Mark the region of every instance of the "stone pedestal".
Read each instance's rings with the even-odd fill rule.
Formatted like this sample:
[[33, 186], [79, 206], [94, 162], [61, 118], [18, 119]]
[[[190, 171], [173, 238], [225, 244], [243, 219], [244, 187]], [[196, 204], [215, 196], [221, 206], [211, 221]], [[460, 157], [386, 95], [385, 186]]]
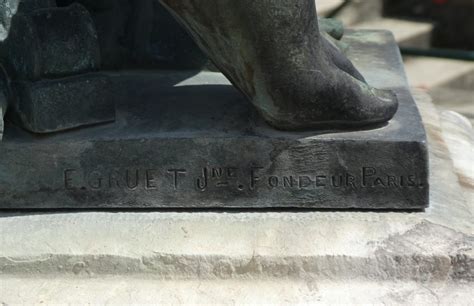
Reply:
[[[60, 208], [261, 208], [388, 209], [419, 210], [428, 206], [428, 162], [425, 131], [405, 78], [401, 57], [392, 35], [388, 32], [362, 31], [347, 34], [345, 41], [350, 47], [348, 55], [373, 87], [395, 91], [400, 102], [400, 108], [394, 119], [384, 126], [370, 126], [362, 130], [286, 132], [278, 131], [266, 125], [242, 95], [220, 73], [172, 72], [127, 74], [111, 76], [114, 83], [110, 91], [116, 94], [118, 109], [116, 123], [37, 138], [11, 126], [0, 149], [0, 208], [19, 209]], [[57, 103], [52, 103], [57, 114], [62, 112]]]
[[473, 205], [474, 173], [460, 164], [473, 165], [472, 155], [459, 151], [453, 140], [461, 141], [465, 150], [472, 150], [472, 128], [452, 120], [453, 116], [443, 116], [442, 121], [427, 97], [418, 95], [417, 99], [428, 134], [430, 161], [432, 165], [430, 207], [423, 212], [412, 213], [400, 212], [379, 213], [371, 212], [306, 212], [282, 211], [265, 213], [249, 212], [196, 212], [192, 213], [160, 212], [108, 212], [4, 213], [0, 215], [0, 302], [7, 304], [56, 303], [165, 303], [180, 304], [199, 303], [212, 304], [216, 303], [331, 304], [365, 304], [472, 305], [472, 285], [474, 274], [472, 211]]

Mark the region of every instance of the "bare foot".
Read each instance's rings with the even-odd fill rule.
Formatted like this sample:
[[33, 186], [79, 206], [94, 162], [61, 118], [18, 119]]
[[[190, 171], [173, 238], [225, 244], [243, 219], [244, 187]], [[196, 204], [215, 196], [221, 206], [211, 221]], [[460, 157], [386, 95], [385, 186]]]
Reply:
[[320, 33], [314, 0], [187, 0], [160, 0], [189, 31], [199, 45], [208, 55], [214, 63], [244, 95], [249, 98], [269, 124], [277, 128], [291, 130], [335, 126], [352, 127], [385, 122], [391, 119], [397, 111], [398, 105], [396, 97], [390, 92], [378, 90], [370, 87], [348, 59]]

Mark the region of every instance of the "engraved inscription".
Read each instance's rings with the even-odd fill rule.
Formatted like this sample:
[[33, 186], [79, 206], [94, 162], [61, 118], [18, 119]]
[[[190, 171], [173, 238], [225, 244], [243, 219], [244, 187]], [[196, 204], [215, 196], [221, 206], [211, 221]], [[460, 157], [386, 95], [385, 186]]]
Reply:
[[201, 169], [201, 174], [196, 180], [196, 185], [197, 189], [203, 192], [207, 190], [210, 186], [218, 188], [221, 188], [234, 186], [239, 189], [243, 189], [243, 185], [238, 182], [238, 178], [239, 168], [233, 167], [216, 167], [208, 168], [206, 167]]
[[84, 173], [76, 169], [66, 169], [63, 174], [64, 186], [65, 190], [88, 190], [92, 191], [116, 189], [122, 189], [132, 191], [150, 191], [173, 190], [177, 193], [181, 190], [195, 190], [201, 193], [205, 192], [223, 190], [246, 191], [250, 192], [263, 189], [272, 191], [277, 190], [297, 190], [340, 189], [357, 190], [369, 188], [390, 188], [394, 189], [411, 188], [420, 188], [425, 187], [419, 175], [415, 174], [394, 175], [377, 168], [368, 166], [351, 172], [329, 174], [325, 173], [280, 173], [274, 170], [271, 174], [267, 168], [254, 166], [246, 168], [242, 168], [231, 166], [223, 167], [203, 167], [196, 169], [187, 169], [183, 167], [171, 167], [163, 169], [124, 169], [108, 171], [94, 170]]
[[183, 169], [169, 169], [167, 172], [172, 174], [173, 178], [173, 185], [175, 190], [177, 190], [179, 186], [179, 180], [181, 176], [185, 176], [187, 172], [187, 170]]

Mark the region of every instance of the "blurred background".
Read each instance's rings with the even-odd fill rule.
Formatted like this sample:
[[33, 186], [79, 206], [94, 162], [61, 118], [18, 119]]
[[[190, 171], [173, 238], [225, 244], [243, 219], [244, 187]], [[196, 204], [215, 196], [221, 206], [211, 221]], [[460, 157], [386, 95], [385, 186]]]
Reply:
[[393, 32], [401, 48], [404, 58], [408, 77], [412, 86], [429, 92], [438, 106], [462, 113], [474, 124], [474, 0], [317, 0], [320, 15], [336, 18], [343, 22], [347, 27], [358, 29], [385, 29]]

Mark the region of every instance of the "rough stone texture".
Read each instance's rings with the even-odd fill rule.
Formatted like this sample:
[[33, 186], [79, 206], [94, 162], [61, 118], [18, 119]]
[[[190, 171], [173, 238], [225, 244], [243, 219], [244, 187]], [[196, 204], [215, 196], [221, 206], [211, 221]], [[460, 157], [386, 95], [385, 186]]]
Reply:
[[453, 285], [437, 284], [429, 285], [406, 281], [402, 282], [320, 281], [312, 279], [302, 280], [287, 279], [283, 280], [249, 280], [205, 281], [201, 280], [191, 281], [161, 281], [153, 279], [102, 277], [81, 279], [47, 278], [38, 279], [32, 278], [4, 278], [4, 289], [8, 290], [2, 300], [20, 304], [88, 304], [100, 304], [121, 305], [125, 304], [140, 305], [146, 304], [157, 305], [310, 305], [430, 305], [472, 305], [471, 286], [465, 284]]
[[14, 85], [18, 93], [19, 98], [14, 107], [22, 126], [26, 129], [35, 133], [46, 133], [66, 130], [82, 126], [113, 121], [115, 118], [115, 102], [110, 84], [109, 77], [106, 75], [98, 73], [91, 73], [59, 79], [44, 80], [33, 82], [15, 82]]
[[[427, 157], [425, 136], [420, 117], [406, 84], [400, 56], [393, 43], [393, 38], [382, 32], [368, 32], [364, 34], [356, 33], [349, 37], [353, 46], [348, 53], [374, 86], [395, 91], [402, 105], [394, 120], [387, 125], [359, 131], [313, 131], [292, 133], [278, 131], [266, 125], [254, 110], [221, 74], [205, 73], [189, 78], [191, 72], [127, 75], [111, 91], [116, 93], [118, 105], [118, 121], [113, 124], [40, 138], [35, 138], [12, 127], [8, 130], [0, 152], [3, 157], [0, 161], [0, 208], [102, 208], [125, 207], [131, 208], [162, 207], [210, 208], [217, 207], [251, 208], [286, 207], [309, 208], [422, 209], [428, 205]], [[64, 107], [70, 116], [77, 114], [76, 107]], [[48, 115], [55, 115], [50, 112], [41, 112]]]
[[[450, 154], [458, 149], [457, 145], [446, 139], [466, 139], [473, 129], [445, 114], [441, 118], [427, 96], [417, 93], [416, 98], [427, 130], [431, 164], [431, 206], [424, 212], [414, 213], [336, 212], [296, 212], [284, 211], [269, 213], [246, 212], [170, 213], [102, 212], [60, 213], [2, 213], [0, 220], [0, 302], [6, 303], [145, 303], [259, 303], [292, 304], [298, 303], [345, 304], [473, 305], [472, 286], [474, 278], [473, 200], [466, 195], [474, 190], [472, 186], [459, 181], [461, 171], [454, 171], [452, 158], [457, 158], [458, 154]], [[466, 163], [473, 164], [472, 155], [465, 155]]]
[[84, 7], [77, 3], [66, 8], [52, 8], [36, 10], [26, 14], [18, 14], [12, 19], [9, 36], [1, 45], [4, 60], [14, 79], [27, 80], [37, 80], [43, 78], [57, 77], [93, 71], [100, 67], [100, 51], [94, 24], [90, 15]]

